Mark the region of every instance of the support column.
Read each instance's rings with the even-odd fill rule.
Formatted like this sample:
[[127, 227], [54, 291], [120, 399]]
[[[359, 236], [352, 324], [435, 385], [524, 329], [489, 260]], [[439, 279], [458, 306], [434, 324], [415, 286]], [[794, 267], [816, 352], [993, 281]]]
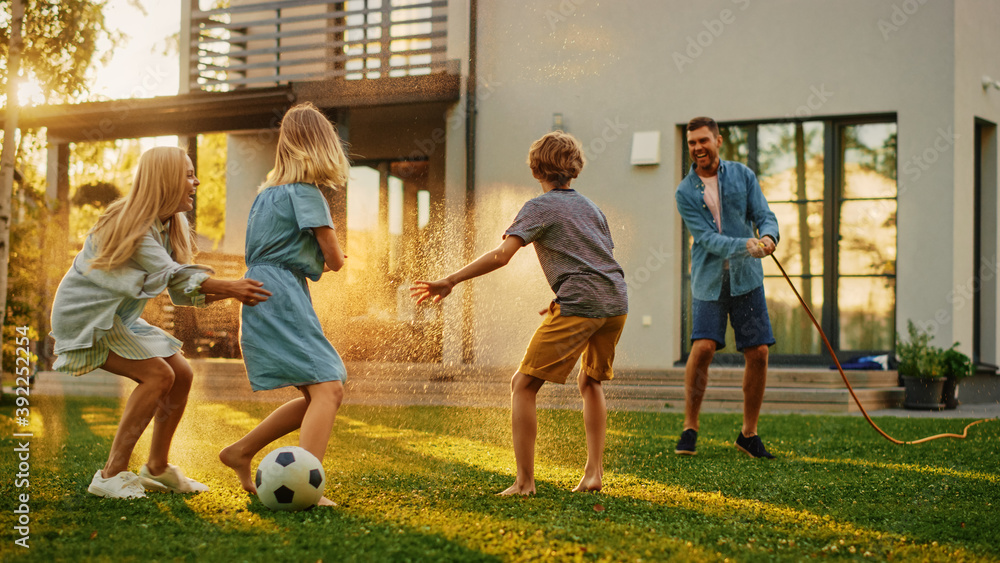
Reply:
[[243, 255], [245, 248], [246, 226], [250, 208], [260, 186], [273, 166], [278, 137], [277, 130], [262, 130], [253, 133], [230, 134], [227, 138], [226, 189], [226, 224], [225, 235], [220, 247], [222, 252], [229, 254]]
[[49, 203], [49, 207], [53, 212], [53, 221], [50, 221], [49, 226], [61, 234], [59, 240], [64, 243], [68, 242], [69, 224], [69, 144], [59, 139], [50, 138], [48, 141], [46, 167], [46, 191]]
[[42, 243], [46, 255], [50, 257], [42, 271], [44, 287], [43, 301], [45, 325], [38, 325], [43, 343], [37, 351], [39, 355], [39, 366], [50, 367], [54, 358], [52, 354], [52, 339], [46, 336], [49, 328], [47, 322], [51, 314], [51, 306], [58, 283], [68, 267], [71, 257], [69, 238], [69, 143], [51, 136], [47, 139], [46, 176], [46, 191], [49, 219], [42, 227]]
[[[198, 173], [198, 135], [182, 136], [178, 138], [179, 146], [184, 147], [193, 165], [196, 177]], [[198, 200], [197, 189], [194, 198], [194, 206], [192, 210], [187, 213], [187, 218], [192, 229], [197, 230], [197, 220]]]
[[180, 68], [179, 77], [179, 94], [189, 93], [192, 89], [198, 90], [197, 78], [193, 74], [192, 70], [198, 67], [191, 61], [191, 55], [194, 51], [195, 43], [193, 32], [197, 32], [197, 27], [192, 25], [192, 14], [199, 9], [199, 0], [182, 0], [179, 37]]
[[[446, 131], [444, 174], [444, 247], [449, 249], [442, 269], [450, 273], [464, 265], [475, 247], [475, 239], [466, 241], [475, 234], [469, 230], [470, 224], [474, 181], [467, 174], [475, 170], [468, 170], [470, 136], [467, 132], [469, 95], [475, 91], [475, 79], [470, 77], [470, 63], [476, 55], [470, 46], [474, 36], [470, 24], [474, 19], [474, 3], [469, 0], [454, 0], [448, 2], [448, 38], [447, 57], [449, 61], [457, 61], [463, 84], [460, 101], [448, 110], [445, 117]], [[474, 308], [471, 295], [466, 296], [475, 280], [458, 285], [452, 297], [443, 301], [443, 339], [442, 360], [445, 365], [454, 365], [473, 361], [476, 342], [474, 328]], [[436, 167], [430, 166], [428, 184], [434, 186]]]

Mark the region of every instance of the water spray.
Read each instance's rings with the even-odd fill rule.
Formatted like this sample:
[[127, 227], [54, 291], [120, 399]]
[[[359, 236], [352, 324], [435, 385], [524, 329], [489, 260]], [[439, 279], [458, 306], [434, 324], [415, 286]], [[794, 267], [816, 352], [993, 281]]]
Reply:
[[[983, 419], [975, 421], [967, 425], [961, 434], [947, 433], [935, 435], [911, 441], [904, 441], [891, 437], [874, 422], [868, 414], [850, 384], [835, 352], [827, 337], [812, 312], [799, 293], [775, 255], [771, 253], [772, 258], [786, 280], [815, 327], [818, 331], [827, 349], [831, 355], [842, 378], [851, 396], [865, 418], [872, 427], [886, 439], [896, 444], [905, 445], [911, 445], [918, 444], [941, 438], [951, 438], [962, 439], [966, 438], [969, 428], [977, 424], [995, 419]], [[763, 242], [758, 245], [764, 247]]]

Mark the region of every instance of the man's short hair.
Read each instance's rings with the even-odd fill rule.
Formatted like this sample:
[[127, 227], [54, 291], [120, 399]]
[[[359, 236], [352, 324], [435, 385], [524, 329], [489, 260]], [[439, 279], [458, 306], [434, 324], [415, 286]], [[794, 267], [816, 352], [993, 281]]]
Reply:
[[696, 117], [690, 120], [686, 128], [687, 131], [694, 131], [703, 127], [708, 127], [716, 137], [720, 135], [719, 127], [716, 121], [709, 117], [702, 116], [700, 117]]
[[546, 181], [557, 187], [561, 187], [577, 177], [586, 163], [582, 145], [575, 137], [562, 131], [555, 131], [547, 134], [534, 142], [530, 147], [527, 162], [532, 171], [533, 176], [537, 179]]

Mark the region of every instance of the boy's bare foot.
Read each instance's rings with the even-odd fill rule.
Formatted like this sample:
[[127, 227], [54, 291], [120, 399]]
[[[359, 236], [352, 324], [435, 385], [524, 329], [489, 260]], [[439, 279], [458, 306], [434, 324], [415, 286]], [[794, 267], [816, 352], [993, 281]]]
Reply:
[[231, 445], [223, 449], [219, 454], [219, 458], [222, 463], [235, 471], [243, 489], [249, 493], [256, 494], [257, 492], [254, 482], [251, 476], [251, 466], [252, 456], [248, 457], [243, 455], [235, 450], [234, 446]]
[[572, 489], [572, 492], [587, 492], [600, 491], [602, 487], [602, 480], [600, 476], [591, 477], [591, 476], [584, 475], [580, 482], [576, 487]]
[[337, 504], [326, 497], [324, 496], [317, 502], [317, 506], [337, 506]]
[[536, 493], [534, 483], [527, 485], [522, 485], [516, 482], [511, 487], [497, 494], [499, 496], [526, 495], [531, 495]]

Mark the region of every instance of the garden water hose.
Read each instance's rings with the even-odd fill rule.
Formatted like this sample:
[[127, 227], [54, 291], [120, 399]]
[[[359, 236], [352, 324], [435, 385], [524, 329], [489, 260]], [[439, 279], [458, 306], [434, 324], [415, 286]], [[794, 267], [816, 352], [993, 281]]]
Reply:
[[953, 438], [962, 439], [966, 438], [969, 428], [977, 424], [995, 419], [985, 419], [977, 420], [967, 425], [961, 434], [947, 433], [935, 435], [911, 441], [904, 441], [894, 438], [881, 429], [869, 416], [850, 384], [835, 352], [827, 337], [809, 307], [802, 298], [777, 258], [771, 253], [772, 258], [818, 331], [827, 349], [831, 355], [842, 378], [851, 396], [865, 418], [872, 427], [886, 439], [896, 444], [905, 445], [911, 445], [918, 444], [941, 438]]

